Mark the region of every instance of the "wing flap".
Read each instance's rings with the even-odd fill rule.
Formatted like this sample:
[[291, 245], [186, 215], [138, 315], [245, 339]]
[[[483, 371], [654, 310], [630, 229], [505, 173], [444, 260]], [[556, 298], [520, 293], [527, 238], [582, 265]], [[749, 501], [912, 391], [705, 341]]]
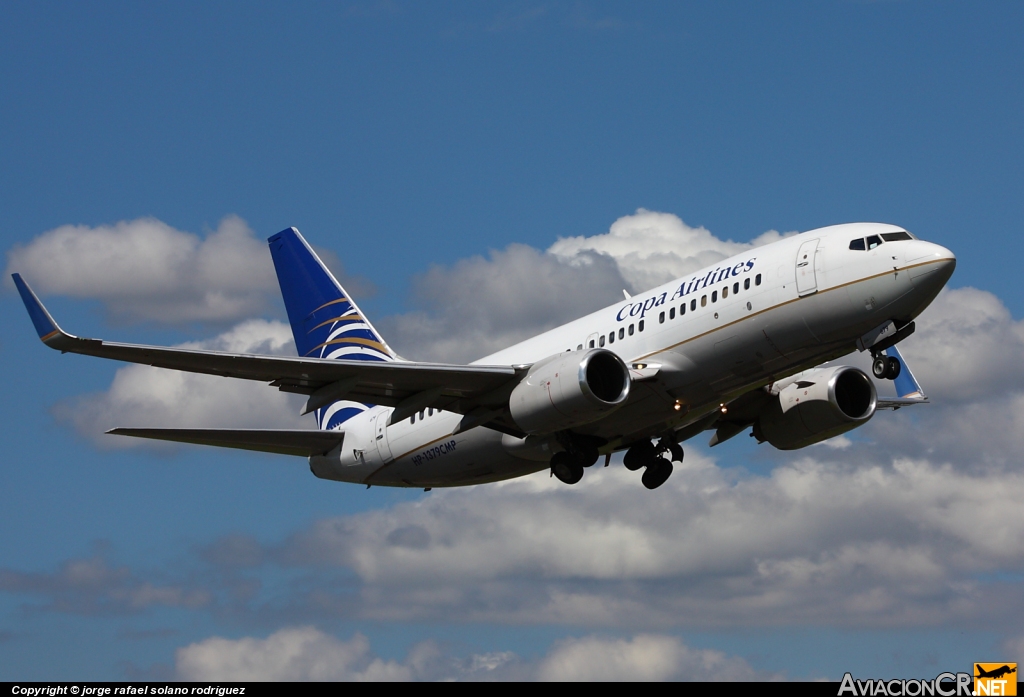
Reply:
[[173, 442], [213, 446], [307, 457], [325, 453], [342, 444], [344, 439], [344, 431], [283, 430], [221, 429], [134, 428], [114, 428], [108, 434]]

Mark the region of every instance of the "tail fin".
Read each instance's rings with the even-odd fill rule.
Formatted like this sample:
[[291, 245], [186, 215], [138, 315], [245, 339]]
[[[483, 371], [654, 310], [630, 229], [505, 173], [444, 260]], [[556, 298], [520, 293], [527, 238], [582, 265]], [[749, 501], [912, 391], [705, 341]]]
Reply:
[[[393, 361], [397, 357], [331, 273], [295, 228], [288, 228], [271, 237], [268, 241], [299, 356], [333, 359], [383, 361]], [[342, 422], [366, 409], [366, 405], [350, 402], [336, 402], [315, 412], [321, 429], [337, 428]]]
[[901, 363], [901, 371], [894, 381], [894, 386], [899, 397], [906, 399], [928, 400], [905, 360], [895, 346], [887, 348], [884, 352], [887, 356], [894, 357]]

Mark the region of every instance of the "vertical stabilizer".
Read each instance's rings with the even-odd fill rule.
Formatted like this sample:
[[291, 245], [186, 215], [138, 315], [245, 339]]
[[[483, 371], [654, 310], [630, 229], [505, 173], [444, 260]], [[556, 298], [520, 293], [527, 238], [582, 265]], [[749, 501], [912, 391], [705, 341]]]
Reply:
[[887, 356], [894, 357], [900, 362], [901, 366], [900, 374], [894, 379], [894, 386], [899, 397], [907, 399], [927, 399], [905, 360], [895, 346], [888, 348], [884, 351]]
[[[332, 359], [379, 361], [392, 361], [397, 357], [313, 250], [295, 228], [288, 228], [271, 237], [268, 241], [297, 350], [299, 356]], [[342, 422], [365, 410], [367, 405], [345, 401], [339, 401], [315, 411], [318, 423], [322, 429], [337, 428]]]

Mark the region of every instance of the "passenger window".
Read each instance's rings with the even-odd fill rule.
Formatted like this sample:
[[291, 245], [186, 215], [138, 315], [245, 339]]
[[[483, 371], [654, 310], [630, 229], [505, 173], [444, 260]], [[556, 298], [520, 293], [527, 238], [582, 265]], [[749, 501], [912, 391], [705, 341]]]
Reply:
[[701, 299], [701, 307], [705, 307], [707, 304], [707, 295], [703, 295]]
[[739, 292], [739, 283], [737, 282], [733, 284], [733, 293], [735, 294]]
[[638, 331], [640, 332], [644, 331], [644, 320], [640, 320], [638, 324]]
[[589, 348], [593, 348], [595, 347], [595, 343], [594, 340], [590, 340], [589, 343]]
[[628, 333], [631, 337], [634, 333], [634, 325], [632, 324], [630, 324], [628, 328]]
[[422, 409], [419, 413], [419, 419], [422, 420], [425, 418], [425, 413]]
[[760, 273], [756, 275], [755, 280], [755, 285], [757, 286], [761, 285], [761, 275]]
[[676, 311], [674, 307], [671, 307], [669, 313], [669, 319], [671, 320], [675, 318]]
[[876, 235], [867, 238], [866, 242], [868, 250], [874, 249], [882, 244], [882, 241], [880, 237]]
[[663, 312], [662, 311], [659, 315], [659, 323], [664, 323], [665, 321], [665, 313]]
[[852, 250], [862, 251], [866, 249], [865, 242], [863, 238], [859, 238], [851, 241], [849, 245], [849, 249]]
[[604, 348], [605, 344], [605, 338], [602, 334], [599, 338], [599, 346]]
[[696, 307], [696, 299], [692, 299], [690, 303], [690, 311], [694, 311]]
[[729, 292], [729, 288], [730, 287], [726, 286], [722, 288], [722, 296], [723, 300], [728, 297]]
[[431, 407], [430, 409], [429, 407], [427, 415], [429, 416], [433, 416], [434, 411]]
[[718, 292], [716, 289], [712, 294], [711, 297], [711, 302], [713, 303], [717, 302]]
[[624, 328], [619, 328], [618, 333], [618, 337], [620, 340], [624, 338]]
[[415, 422], [415, 414], [413, 414], [410, 418], [410, 424], [414, 424]]
[[680, 309], [680, 316], [684, 315], [686, 312], [686, 304], [685, 302], [681, 304]]
[[578, 345], [577, 350], [582, 350], [583, 346], [583, 344], [579, 344], [581, 345]]
[[749, 290], [750, 286], [750, 279], [749, 277], [744, 280], [744, 290]]
[[609, 344], [614, 343], [615, 339], [615, 333], [614, 331], [609, 334], [608, 338]]

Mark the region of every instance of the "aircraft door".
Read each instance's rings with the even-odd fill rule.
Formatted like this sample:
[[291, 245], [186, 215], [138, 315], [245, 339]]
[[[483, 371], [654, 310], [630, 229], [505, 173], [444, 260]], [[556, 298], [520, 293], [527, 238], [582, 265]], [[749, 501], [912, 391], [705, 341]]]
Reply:
[[819, 239], [813, 239], [802, 243], [798, 251], [796, 262], [796, 283], [799, 296], [809, 295], [817, 291], [816, 270]]
[[374, 436], [378, 454], [382, 462], [386, 464], [391, 461], [393, 457], [389, 446], [387, 434], [387, 426], [390, 415], [390, 411], [382, 410], [376, 414], [374, 425]]

